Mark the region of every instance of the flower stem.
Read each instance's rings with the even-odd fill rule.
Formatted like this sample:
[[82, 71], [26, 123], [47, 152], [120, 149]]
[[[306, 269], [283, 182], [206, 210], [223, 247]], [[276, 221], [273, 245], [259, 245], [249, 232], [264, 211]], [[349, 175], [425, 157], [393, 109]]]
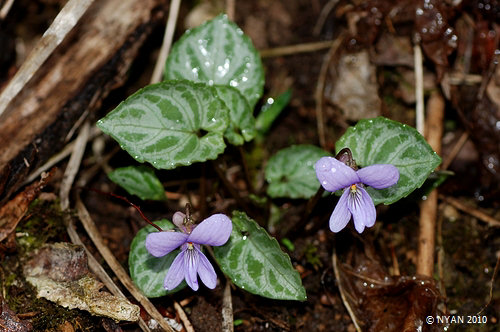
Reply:
[[163, 229], [149, 220], [144, 214], [140, 208], [140, 207], [130, 201], [125, 197], [109, 192], [105, 192], [98, 189], [83, 187], [88, 190], [93, 191], [102, 195], [107, 195], [120, 199], [124, 201], [136, 209], [144, 220], [159, 231], [163, 231]]

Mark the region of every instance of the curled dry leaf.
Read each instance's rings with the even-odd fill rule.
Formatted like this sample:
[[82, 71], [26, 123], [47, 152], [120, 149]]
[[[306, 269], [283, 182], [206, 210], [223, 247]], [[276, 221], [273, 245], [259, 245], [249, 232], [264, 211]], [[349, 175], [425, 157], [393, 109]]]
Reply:
[[53, 173], [52, 172], [47, 174], [43, 174], [40, 181], [32, 184], [0, 208], [0, 241], [3, 241], [8, 235], [12, 233], [27, 211], [30, 203], [34, 200], [43, 188], [49, 181]]
[[355, 248], [349, 254], [350, 262], [341, 264], [334, 255], [334, 267], [344, 303], [348, 309], [354, 322], [363, 331], [391, 332], [395, 331], [413, 331], [421, 329], [424, 324], [430, 329], [426, 331], [441, 331], [443, 327], [439, 324], [429, 325], [425, 324], [425, 317], [430, 316], [435, 317], [440, 314], [437, 308], [441, 296], [434, 279], [420, 276], [390, 276], [370, 251], [363, 254]]
[[45, 298], [67, 308], [72, 309], [76, 308], [87, 311], [94, 315], [109, 317], [116, 320], [135, 321], [139, 319], [140, 310], [138, 306], [131, 304], [128, 300], [114, 296], [107, 292], [101, 290], [104, 286], [88, 272], [87, 259], [86, 253], [82, 247], [67, 243], [57, 243], [55, 244], [47, 244], [33, 253], [25, 265], [23, 271], [27, 281], [37, 289], [37, 296]]
[[417, 5], [415, 21], [415, 28], [417, 32], [417, 37], [421, 42], [425, 55], [430, 58], [436, 67], [438, 80], [440, 80], [449, 65], [448, 56], [456, 49], [458, 37], [456, 36], [454, 28], [448, 24], [448, 20], [454, 11], [445, 2], [434, 0], [422, 2], [422, 5]]

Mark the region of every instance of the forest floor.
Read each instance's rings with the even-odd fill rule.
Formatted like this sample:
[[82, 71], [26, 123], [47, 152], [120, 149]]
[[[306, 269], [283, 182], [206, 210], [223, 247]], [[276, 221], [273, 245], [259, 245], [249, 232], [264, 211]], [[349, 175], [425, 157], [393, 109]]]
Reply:
[[[315, 144], [334, 154], [336, 140], [360, 119], [382, 116], [416, 127], [414, 41], [419, 35], [423, 59], [423, 91], [426, 102], [436, 91], [444, 103], [441, 170], [454, 172], [440, 185], [436, 215], [435, 263], [431, 281], [417, 274], [417, 258], [421, 205], [427, 193], [418, 192], [392, 205], [377, 207], [377, 224], [359, 236], [351, 226], [336, 235], [328, 230], [328, 219], [333, 207], [332, 199], [321, 199], [308, 220], [300, 220], [308, 200], [272, 200], [280, 220], [270, 226], [267, 221], [270, 204], [252, 207], [251, 216], [281, 242], [286, 237], [294, 247], [281, 246], [299, 272], [307, 294], [305, 302], [270, 300], [232, 287], [232, 305], [236, 331], [355, 331], [358, 324], [368, 331], [395, 331], [417, 324], [430, 305], [434, 315], [487, 317], [487, 324], [448, 324], [448, 331], [499, 331], [500, 285], [497, 273], [500, 257], [500, 67], [490, 64], [497, 63], [500, 31], [500, 3], [496, 1], [462, 1], [457, 7], [442, 1], [376, 1], [277, 0], [273, 1], [236, 1], [233, 19], [252, 40], [262, 55], [266, 81], [262, 101], [292, 89], [291, 100], [262, 142], [247, 143], [242, 150], [231, 148], [222, 161], [226, 166], [228, 182], [245, 196], [249, 193], [241, 160], [246, 162], [256, 195], [263, 195], [267, 186], [262, 179], [265, 162], [279, 150], [294, 144]], [[0, 244], [0, 271], [2, 306], [0, 324], [17, 318], [29, 324], [34, 331], [140, 331], [138, 324], [106, 320], [79, 310], [70, 310], [36, 297], [33, 288], [23, 278], [23, 258], [27, 251], [45, 243], [71, 242], [66, 230], [68, 217], [74, 219], [76, 230], [83, 242], [121, 288], [121, 283], [106, 264], [74, 213], [62, 213], [59, 208], [58, 194], [68, 160], [64, 159], [57, 166], [52, 178], [15, 229], [16, 235], [31, 234], [13, 246], [5, 241]], [[150, 220], [169, 219], [189, 201], [196, 208], [200, 201], [208, 202], [208, 210], [229, 211], [236, 209], [237, 201], [219, 181], [215, 171], [202, 165], [161, 173], [160, 178], [167, 193], [167, 202], [140, 202], [106, 178], [106, 170], [133, 164], [134, 160], [107, 136], [98, 135], [89, 141], [77, 177], [94, 172], [86, 187], [125, 196], [138, 205]], [[85, 189], [77, 189], [107, 246], [126, 271], [131, 240], [138, 230], [146, 225], [137, 210], [122, 201]], [[163, 315], [182, 323], [176, 304], [180, 304], [195, 331], [223, 331], [221, 309], [225, 283], [223, 279], [213, 291], [203, 287], [196, 293], [187, 288], [173, 295], [150, 300]], [[65, 1], [16, 1], [7, 18], [16, 28], [8, 29], [17, 39], [16, 58], [1, 62], [0, 77], [4, 86], [26, 56], [19, 47], [40, 37]], [[123, 86], [111, 92], [94, 116], [97, 120], [138, 89], [148, 84], [163, 37], [163, 26], [158, 26], [142, 47]], [[192, 11], [209, 15], [225, 9], [224, 1], [200, 2], [209, 5], [203, 9], [188, 0], [180, 8], [175, 40], [184, 32], [187, 16], [196, 22]], [[384, 275], [397, 281], [389, 288], [359, 287], [359, 280], [380, 280]], [[412, 279], [429, 283], [436, 296], [429, 300], [417, 291]], [[98, 144], [109, 158], [105, 166], [95, 171]], [[434, 6], [424, 18], [415, 18], [415, 10], [425, 2]], [[347, 310], [339, 288], [346, 286], [353, 312]], [[201, 178], [214, 188], [207, 193], [200, 189]], [[440, 330], [443, 326], [424, 324], [424, 330]], [[335, 276], [334, 258], [339, 262]], [[151, 318], [142, 310], [144, 321]], [[123, 287], [126, 297], [136, 303]]]

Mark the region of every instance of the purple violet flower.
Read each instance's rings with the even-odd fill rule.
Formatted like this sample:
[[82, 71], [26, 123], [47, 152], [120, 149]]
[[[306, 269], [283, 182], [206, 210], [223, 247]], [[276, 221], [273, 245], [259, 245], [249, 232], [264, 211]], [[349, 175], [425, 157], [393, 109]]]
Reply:
[[199, 287], [197, 277], [198, 274], [203, 283], [210, 289], [214, 289], [216, 285], [217, 276], [213, 267], [205, 255], [201, 252], [201, 245], [220, 246], [227, 242], [232, 231], [232, 223], [229, 217], [223, 214], [214, 214], [197, 225], [191, 224], [184, 214], [180, 212], [176, 212], [173, 217], [173, 222], [182, 232], [169, 231], [155, 232], [148, 235], [145, 242], [145, 246], [149, 253], [156, 257], [161, 257], [181, 246], [181, 251], [175, 258], [170, 267], [164, 280], [164, 288], [168, 290], [172, 290], [180, 284], [184, 278], [188, 284], [195, 292]]
[[332, 192], [343, 189], [345, 189], [337, 204], [330, 218], [329, 224], [330, 228], [333, 232], [339, 232], [348, 224], [352, 214], [355, 227], [358, 232], [362, 233], [365, 227], [370, 227], [374, 225], [376, 218], [376, 213], [374, 204], [369, 194], [364, 188], [364, 184], [372, 187], [376, 189], [381, 189], [389, 187], [397, 183], [399, 179], [399, 171], [395, 166], [388, 164], [378, 164], [367, 166], [356, 171], [342, 162], [332, 157], [323, 157], [316, 162], [315, 167], [317, 178], [325, 190]]

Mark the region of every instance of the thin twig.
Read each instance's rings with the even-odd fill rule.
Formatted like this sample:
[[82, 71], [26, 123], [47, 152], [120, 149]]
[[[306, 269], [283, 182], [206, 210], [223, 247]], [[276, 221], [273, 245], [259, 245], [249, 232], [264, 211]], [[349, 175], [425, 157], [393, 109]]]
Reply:
[[441, 168], [443, 170], [449, 169], [448, 168], [469, 138], [469, 134], [466, 130], [460, 137], [458, 141], [456, 142], [447, 158], [444, 161]]
[[4, 4], [0, 11], [0, 20], [4, 20], [9, 12], [11, 7], [14, 2], [14, 0], [7, 0]]
[[414, 47], [414, 60], [415, 82], [416, 110], [416, 128], [418, 132], [422, 135], [424, 135], [424, 126], [425, 122], [424, 109], [424, 98], [423, 75], [423, 58], [421, 48], [417, 42]]
[[[436, 242], [437, 248], [437, 269], [439, 280], [440, 292], [444, 299], [446, 296], [446, 289], [444, 280], [445, 274], [444, 266], [445, 258], [445, 253], [443, 241], [442, 230], [443, 218], [441, 214], [438, 219], [437, 228]], [[446, 312], [446, 310], [443, 311]]]
[[337, 51], [340, 46], [344, 40], [346, 33], [342, 32], [332, 44], [331, 43], [330, 49], [323, 59], [323, 64], [321, 65], [321, 69], [319, 73], [318, 82], [316, 86], [315, 98], [316, 102], [316, 123], [318, 130], [319, 145], [324, 149], [326, 148], [325, 121], [323, 118], [323, 96], [325, 88], [326, 81], [326, 77], [328, 73], [328, 69], [332, 60], [333, 56]]
[[217, 161], [212, 161], [213, 168], [214, 168], [219, 178], [223, 183], [223, 184], [229, 192], [237, 202], [243, 209], [247, 214], [250, 214], [250, 210], [248, 205], [246, 201], [240, 196], [238, 192], [227, 179], [223, 171], [219, 165], [220, 163]]
[[193, 327], [187, 316], [184, 311], [182, 307], [178, 302], [174, 301], [174, 307], [179, 316], [179, 317], [183, 324], [186, 330], [186, 332], [195, 332]]
[[320, 15], [313, 29], [313, 35], [317, 37], [320, 33], [328, 16], [330, 13], [335, 7], [339, 1], [340, 0], [330, 0], [323, 8], [321, 11]]
[[[436, 188], [428, 196], [426, 200], [422, 202], [420, 208], [419, 235], [417, 259], [417, 267], [416, 265], [417, 274], [432, 277], [433, 273], [434, 265], [435, 237], [436, 231], [437, 203], [438, 196]], [[436, 153], [440, 154], [441, 150], [441, 143], [443, 131], [444, 107], [445, 106], [443, 96], [438, 92], [434, 92], [429, 99], [428, 104], [427, 134], [426, 138], [430, 145]]]
[[162, 46], [155, 66], [150, 83], [152, 84], [160, 82], [166, 60], [168, 56], [172, 43], [178, 16], [180, 4], [181, 0], [172, 0], [170, 4], [169, 14], [167, 22]]
[[224, 288], [223, 298], [222, 311], [222, 332], [233, 332], [234, 330], [233, 315], [233, 311], [231, 291], [231, 282], [227, 278], [226, 284]]
[[16, 96], [37, 71], [58, 45], [63, 41], [66, 36], [78, 22], [81, 17], [95, 0], [69, 0], [56, 17], [50, 26], [45, 32], [21, 67], [5, 88], [0, 95], [0, 117], [6, 109], [8, 105]]
[[500, 227], [500, 220], [498, 220], [479, 209], [466, 205], [462, 203], [457, 199], [449, 197], [443, 195], [439, 195], [439, 198], [447, 203], [460, 210], [486, 223], [491, 227]]
[[332, 260], [334, 272], [334, 274], [339, 286], [339, 290], [341, 297], [342, 301], [348, 312], [355, 327], [358, 332], [362, 331], [359, 325], [358, 326], [357, 318], [355, 314], [353, 309], [351, 307], [349, 302], [346, 297], [347, 295], [345, 291], [341, 281], [339, 269], [340, 268], [338, 265], [336, 253], [334, 252], [332, 255]]
[[308, 43], [279, 47], [269, 49], [259, 50], [260, 55], [264, 58], [286, 56], [293, 55], [301, 53], [306, 53], [318, 51], [326, 49], [331, 48], [335, 41], [324, 41]]
[[[39, 177], [42, 173], [47, 171], [71, 154], [74, 148], [75, 143], [76, 139], [66, 145], [61, 151], [54, 155], [44, 164], [34, 171], [23, 181], [23, 185], [30, 183]], [[92, 140], [100, 131], [91, 130], [88, 140]]]
[[[92, 254], [81, 240], [81, 239], [77, 233], [72, 220], [69, 221], [67, 228], [67, 232], [70, 238], [72, 243], [79, 245], [83, 247], [87, 255], [88, 259], [88, 263], [90, 271], [97, 276], [110, 292], [117, 297], [126, 298], [125, 296], [100, 264]], [[151, 331], [143, 319], [139, 315], [139, 325], [143, 332], [147, 332]]]
[[[112, 151], [103, 156], [99, 155], [97, 151], [97, 155], [95, 155], [96, 161], [91, 167], [81, 172], [79, 177], [77, 181], [77, 187], [85, 187], [88, 182], [102, 170], [106, 173], [108, 173], [112, 170], [107, 170], [111, 168], [108, 164], [112, 157], [116, 155], [122, 149], [118, 146], [115, 146]], [[96, 154], [96, 151], [93, 153]]]
[[489, 292], [489, 297], [488, 301], [483, 307], [476, 315], [480, 315], [490, 304], [493, 298], [493, 294], [494, 282], [498, 273], [500, 265], [500, 255], [497, 255], [497, 260], [492, 277], [490, 282], [491, 284]]
[[173, 332], [173, 330], [156, 308], [142, 293], [134, 284], [127, 273], [106, 245], [95, 224], [85, 206], [81, 200], [78, 194], [76, 194], [76, 208], [79, 218], [92, 241], [108, 265], [113, 271], [123, 285], [127, 288], [130, 293], [143, 307], [150, 316], [157, 321], [160, 326], [166, 331]]
[[[89, 123], [85, 122], [81, 129], [77, 138], [71, 146], [71, 156], [65, 171], [60, 188], [60, 204], [63, 211], [67, 210], [69, 207], [69, 193], [74, 181], [76, 175], [80, 167], [87, 142], [89, 137], [90, 127]], [[115, 296], [125, 297], [109, 276], [82, 242], [75, 229], [69, 214], [65, 214], [65, 218], [67, 223], [67, 232], [73, 243], [81, 245], [87, 253], [89, 268], [106, 286]], [[148, 332], [150, 331], [144, 321], [140, 318], [139, 324], [142, 330]]]
[[226, 0], [226, 13], [228, 17], [229, 20], [234, 21], [235, 15], [235, 0]]
[[391, 258], [393, 263], [393, 275], [395, 276], [399, 276], [400, 274], [400, 270], [398, 261], [395, 248], [393, 243], [390, 243]]
[[[482, 77], [482, 81], [477, 94], [477, 100], [480, 101], [483, 99], [484, 93], [485, 93], [489, 83], [495, 72], [498, 64], [498, 60], [500, 56], [500, 53], [496, 52], [495, 51], [494, 56], [494, 57], [490, 62], [488, 69], [484, 75]], [[500, 36], [499, 37], [496, 33], [494, 43], [495, 47], [497, 47]], [[476, 107], [478, 107], [477, 105], [480, 103], [476, 103]]]
[[162, 232], [163, 230], [161, 227], [155, 224], [145, 216], [140, 207], [133, 203], [129, 200], [126, 197], [115, 194], [111, 192], [104, 192], [100, 190], [93, 188], [85, 188], [91, 191], [93, 191], [102, 195], [108, 195], [124, 201], [137, 210], [143, 219], [144, 220], [159, 231]]
[[60, 191], [60, 200], [61, 210], [64, 211], [69, 208], [69, 193], [73, 184], [76, 175], [80, 167], [80, 166], [88, 139], [90, 126], [87, 121], [82, 127], [79, 134], [77, 138], [69, 161], [64, 174], [63, 178], [61, 182]]

